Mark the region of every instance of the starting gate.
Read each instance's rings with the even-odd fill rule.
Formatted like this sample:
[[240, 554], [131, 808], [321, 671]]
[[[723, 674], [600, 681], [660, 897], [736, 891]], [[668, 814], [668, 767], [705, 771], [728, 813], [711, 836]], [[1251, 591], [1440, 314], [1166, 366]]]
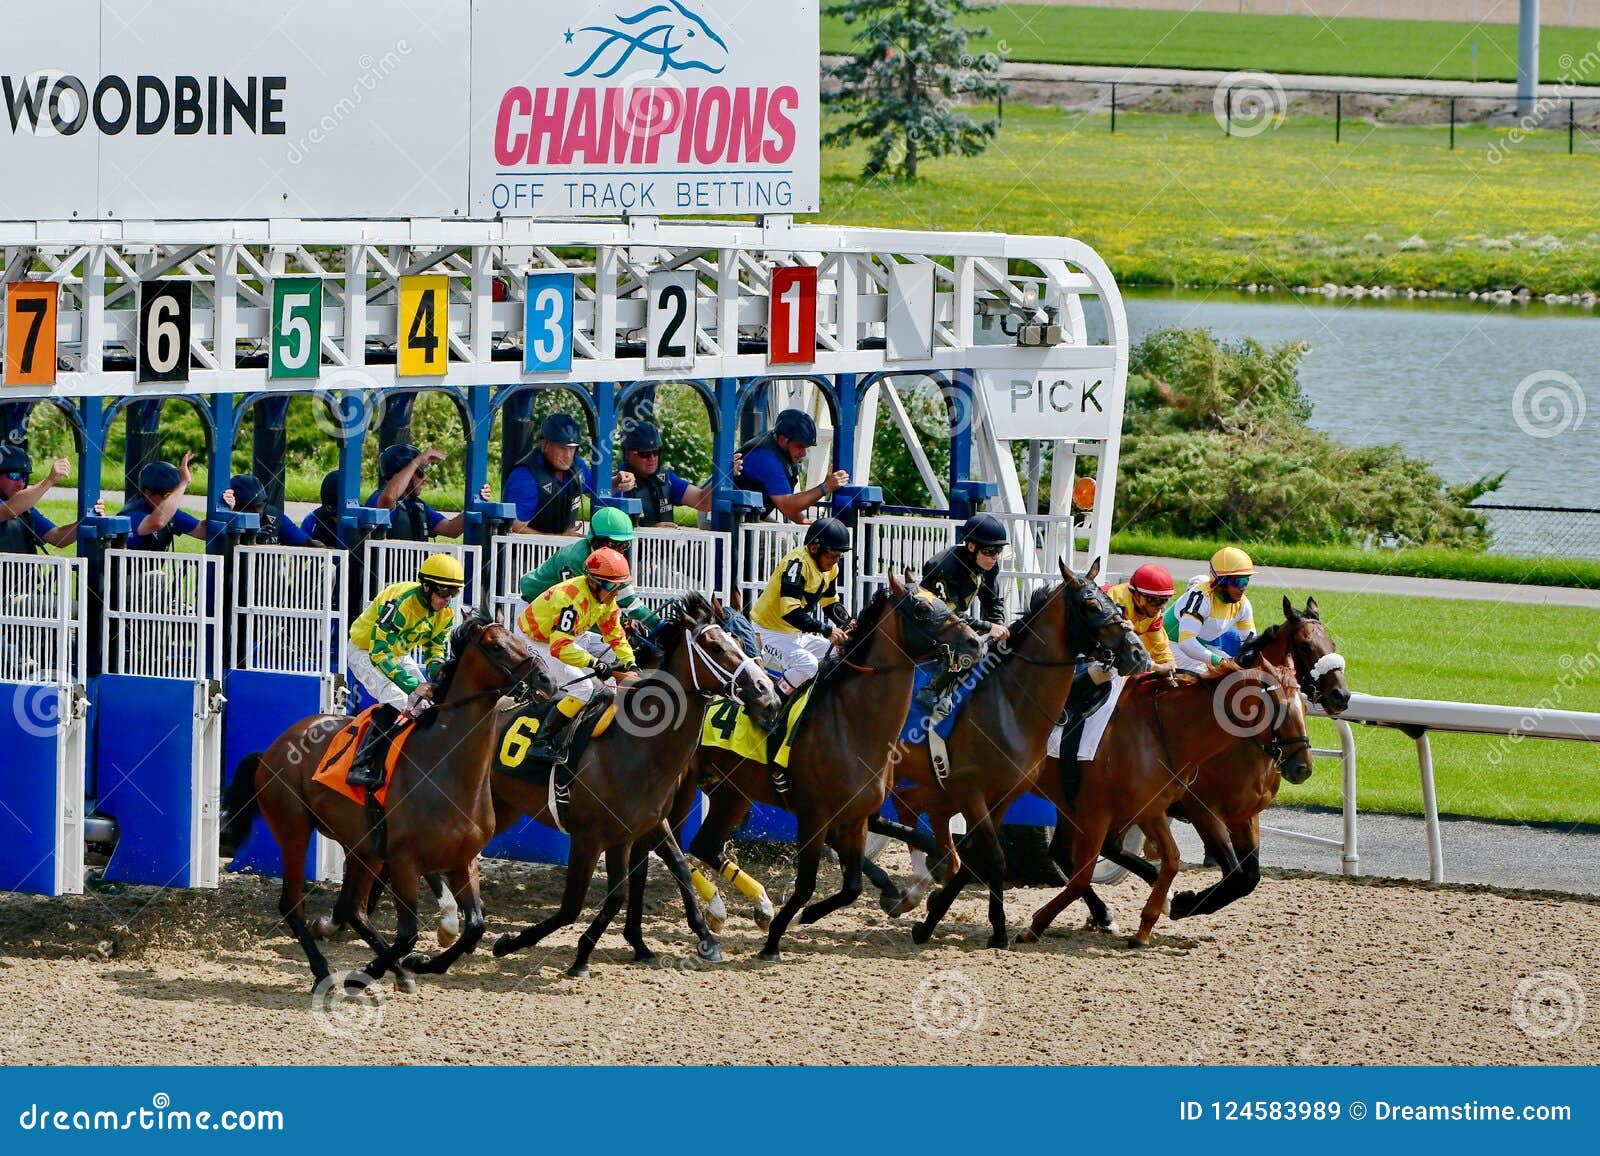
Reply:
[[[310, 715], [344, 713], [347, 695], [345, 680], [347, 625], [344, 609], [348, 578], [348, 557], [342, 552], [309, 548], [249, 545], [235, 548], [232, 561], [230, 662], [224, 689], [229, 701], [250, 706], [226, 712], [222, 755], [230, 783], [242, 757], [264, 750], [291, 724]], [[280, 875], [281, 859], [276, 843], [258, 819], [249, 836], [239, 845], [230, 869]], [[311, 879], [335, 879], [342, 874], [342, 854], [337, 844], [314, 835], [306, 869]]]
[[486, 608], [489, 615], [510, 628], [515, 628], [525, 603], [520, 594], [520, 579], [562, 548], [571, 545], [575, 539], [567, 536], [518, 534], [497, 536], [492, 540], [490, 589]]
[[0, 692], [11, 704], [10, 718], [0, 715], [6, 757], [0, 774], [0, 889], [55, 895], [82, 892], [84, 851], [85, 692], [84, 561], [60, 557], [0, 556]]
[[106, 881], [209, 888], [217, 885], [221, 763], [222, 635], [217, 609], [222, 596], [220, 556], [116, 550], [106, 551], [101, 641], [102, 670], [93, 686], [97, 739], [95, 789], [98, 811], [117, 821], [118, 843], [104, 875]]
[[414, 580], [423, 561], [433, 554], [443, 553], [457, 558], [464, 568], [466, 581], [460, 604], [464, 607], [474, 607], [480, 605], [479, 572], [481, 550], [477, 545], [444, 542], [418, 542], [398, 540], [371, 540], [366, 543], [364, 559], [366, 597], [369, 602], [382, 590], [393, 583]]
[[859, 610], [880, 587], [886, 584], [889, 571], [909, 568], [918, 577], [926, 570], [928, 562], [939, 552], [955, 544], [959, 521], [933, 517], [890, 515], [861, 517], [858, 522], [855, 597], [854, 607]]

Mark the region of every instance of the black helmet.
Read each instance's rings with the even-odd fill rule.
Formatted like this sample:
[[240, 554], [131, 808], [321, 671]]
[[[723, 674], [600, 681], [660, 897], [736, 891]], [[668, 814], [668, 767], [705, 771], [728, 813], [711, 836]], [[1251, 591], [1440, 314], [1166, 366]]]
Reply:
[[541, 427], [541, 440], [559, 445], [576, 447], [582, 444], [582, 432], [577, 420], [569, 414], [556, 412], [546, 416]]
[[340, 471], [336, 469], [327, 473], [322, 480], [320, 490], [320, 504], [325, 507], [333, 508], [339, 502], [340, 480]]
[[653, 423], [646, 421], [639, 421], [628, 428], [622, 439], [622, 446], [625, 452], [633, 452], [658, 450], [662, 449], [662, 438], [659, 430]]
[[961, 542], [969, 542], [981, 547], [994, 547], [1007, 545], [1008, 534], [1004, 523], [994, 515], [987, 513], [977, 513], [967, 519], [961, 528], [960, 535]]
[[236, 474], [229, 480], [229, 487], [234, 493], [234, 510], [245, 511], [258, 506], [264, 506], [266, 497], [264, 488], [259, 480], [250, 474]]
[[838, 553], [848, 553], [852, 547], [852, 540], [849, 529], [838, 519], [827, 517], [814, 522], [807, 530], [804, 539], [804, 544], [809, 547], [815, 545], [826, 551]]
[[789, 408], [782, 411], [778, 414], [773, 427], [774, 434], [811, 447], [817, 443], [817, 433], [815, 423], [809, 415], [798, 409]]
[[33, 466], [30, 455], [22, 446], [11, 443], [0, 443], [0, 472], [18, 472], [31, 475]]
[[421, 450], [413, 444], [396, 444], [388, 447], [382, 451], [379, 461], [379, 481], [385, 483], [397, 474], [421, 454]]
[[142, 490], [158, 493], [166, 493], [178, 488], [181, 482], [180, 470], [173, 464], [163, 461], [157, 461], [145, 465], [138, 475], [138, 485]]

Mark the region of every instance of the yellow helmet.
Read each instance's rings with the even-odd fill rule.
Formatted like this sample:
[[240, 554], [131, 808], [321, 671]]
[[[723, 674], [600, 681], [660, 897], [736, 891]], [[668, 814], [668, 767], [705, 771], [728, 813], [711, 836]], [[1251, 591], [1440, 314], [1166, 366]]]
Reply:
[[453, 555], [442, 553], [435, 553], [424, 560], [419, 571], [419, 580], [431, 583], [438, 586], [459, 589], [464, 586], [465, 576], [461, 562]]
[[1211, 572], [1214, 577], [1239, 576], [1253, 574], [1255, 568], [1249, 555], [1240, 548], [1229, 546], [1219, 550], [1212, 556], [1210, 564]]

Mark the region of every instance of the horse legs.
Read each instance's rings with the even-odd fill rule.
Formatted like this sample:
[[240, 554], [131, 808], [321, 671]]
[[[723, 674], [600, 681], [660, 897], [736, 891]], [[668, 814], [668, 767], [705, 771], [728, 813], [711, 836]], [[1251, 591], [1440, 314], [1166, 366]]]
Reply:
[[440, 907], [436, 935], [441, 948], [449, 948], [461, 932], [460, 911], [454, 883], [447, 887], [444, 877], [438, 873], [428, 873], [422, 877]]
[[723, 957], [712, 927], [701, 908], [693, 883], [691, 866], [669, 827], [655, 849], [677, 882], [684, 905], [687, 921], [699, 941], [697, 949], [700, 958], [708, 962], [722, 962]]
[[1085, 825], [1071, 837], [1071, 860], [1068, 867], [1068, 884], [1033, 915], [1028, 929], [1019, 936], [1019, 942], [1036, 943], [1056, 916], [1073, 902], [1085, 896], [1091, 887], [1098, 850], [1104, 842], [1110, 820], [1104, 815], [1097, 815], [1088, 819]]
[[801, 823], [797, 871], [790, 898], [772, 919], [765, 944], [759, 954], [760, 959], [770, 962], [781, 962], [779, 946], [782, 935], [792, 920], [805, 906], [814, 892], [823, 846], [823, 831], [813, 829], [808, 832], [808, 824]]
[[391, 968], [395, 969], [397, 990], [410, 990], [415, 981], [408, 984], [405, 971], [400, 962], [409, 956], [415, 947], [418, 937], [417, 907], [420, 876], [410, 862], [402, 863], [392, 859], [388, 861], [389, 871], [389, 888], [393, 897], [397, 915], [396, 937], [388, 950], [380, 952], [364, 971], [373, 980], [379, 979]]
[[[1073, 834], [1070, 821], [1058, 813], [1058, 820], [1048, 847], [1048, 852], [1052, 860], [1064, 874], [1070, 874], [1072, 867]], [[1119, 930], [1117, 923], [1102, 899], [1091, 885], [1082, 897], [1089, 912], [1088, 928], [1113, 934]]]
[[755, 905], [754, 918], [759, 930], [769, 930], [773, 915], [773, 906], [765, 888], [755, 878], [744, 872], [725, 850], [729, 838], [749, 810], [751, 802], [730, 789], [711, 792], [709, 811], [689, 850], [691, 855], [712, 868], [714, 872], [730, 882]]
[[842, 877], [841, 890], [835, 895], [804, 908], [799, 917], [800, 924], [814, 923], [829, 914], [854, 902], [862, 892], [867, 829], [864, 824], [857, 824], [842, 838], [830, 834], [828, 841], [838, 853]]
[[987, 884], [989, 892], [989, 915], [992, 931], [988, 946], [992, 948], [1004, 948], [1009, 945], [1004, 904], [1005, 862], [1004, 850], [991, 811], [986, 810], [975, 824], [971, 838], [974, 849], [980, 852], [977, 857], [984, 862], [974, 867], [979, 873], [979, 879]]
[[[458, 896], [451, 903], [464, 902], [466, 922], [462, 933], [451, 941], [438, 955], [411, 955], [404, 964], [413, 971], [426, 974], [443, 974], [462, 955], [472, 952], [485, 934], [486, 924], [480, 890], [477, 865], [475, 860], [466, 867], [450, 871], [448, 895]], [[424, 876], [436, 880], [439, 876]]]
[[1172, 896], [1170, 907], [1171, 919], [1211, 914], [1253, 888], [1253, 883], [1242, 891], [1244, 880], [1239, 870], [1240, 865], [1226, 827], [1219, 817], [1201, 806], [1184, 808], [1191, 822], [1211, 856], [1221, 868], [1222, 876], [1217, 882], [1199, 891], [1184, 891]]
[[329, 978], [330, 970], [328, 962], [318, 946], [304, 915], [304, 866], [310, 835], [309, 825], [303, 822], [285, 822], [281, 830], [278, 824], [269, 824], [283, 854], [284, 874], [280, 895], [279, 910], [305, 953], [314, 976], [314, 986]]
[[880, 893], [879, 905], [884, 912], [892, 916], [899, 916], [905, 897], [891, 876], [871, 859], [863, 857], [862, 870], [867, 879]]
[[[631, 864], [635, 862], [643, 866], [649, 861], [643, 854], [634, 857], [632, 844], [621, 844], [607, 849], [605, 853], [608, 889], [597, 915], [581, 935], [575, 959], [567, 973], [571, 978], [587, 978], [589, 974], [588, 960], [599, 939], [624, 902], [633, 870]], [[639, 894], [642, 905], [642, 880]]]
[[498, 958], [535, 944], [551, 933], [576, 921], [582, 909], [592, 875], [600, 855], [600, 849], [587, 840], [581, 840], [575, 837], [572, 841], [569, 853], [569, 861], [561, 906], [555, 914], [515, 935], [502, 934], [493, 945], [493, 954]]
[[[641, 841], [633, 846], [627, 875], [627, 909], [623, 937], [634, 950], [635, 962], [653, 963], [657, 958], [644, 939], [642, 929], [644, 894], [648, 876], [649, 856], [652, 848]], [[697, 911], [697, 905], [686, 909]]]
[[1148, 947], [1152, 930], [1162, 913], [1172, 881], [1176, 878], [1180, 867], [1179, 850], [1166, 816], [1162, 814], [1150, 820], [1140, 822], [1146, 837], [1154, 842], [1160, 854], [1160, 873], [1142, 911], [1140, 928], [1129, 941], [1129, 947]]

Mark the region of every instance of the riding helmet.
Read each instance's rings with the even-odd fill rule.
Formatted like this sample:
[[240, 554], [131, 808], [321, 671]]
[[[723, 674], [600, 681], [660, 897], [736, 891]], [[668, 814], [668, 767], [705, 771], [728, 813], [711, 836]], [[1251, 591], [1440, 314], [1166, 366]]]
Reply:
[[386, 483], [407, 466], [421, 454], [421, 450], [413, 444], [396, 444], [385, 448], [379, 456], [379, 475], [380, 483]]
[[825, 551], [842, 554], [850, 551], [852, 547], [852, 539], [849, 529], [838, 519], [827, 517], [814, 522], [807, 530], [804, 539], [804, 544], [809, 547], [814, 545]]
[[542, 441], [568, 447], [579, 447], [582, 442], [582, 431], [576, 419], [568, 414], [556, 412], [547, 416], [542, 423], [540, 436]]
[[961, 528], [960, 537], [963, 542], [971, 543], [981, 547], [993, 547], [1006, 545], [1008, 541], [1008, 532], [1003, 522], [992, 514], [980, 512], [969, 517]]
[[621, 552], [607, 547], [594, 551], [589, 555], [585, 565], [586, 571], [590, 577], [601, 580], [615, 582], [625, 582], [630, 580], [631, 573], [627, 559]]
[[662, 439], [659, 429], [652, 423], [645, 420], [630, 425], [622, 439], [622, 446], [625, 452], [659, 451], [662, 447]]
[[1237, 547], [1230, 546], [1219, 549], [1213, 556], [1210, 563], [1212, 577], [1224, 577], [1243, 576], [1253, 574], [1255, 569], [1250, 556], [1243, 550]]
[[452, 555], [443, 553], [434, 553], [424, 560], [419, 571], [419, 580], [444, 588], [459, 589], [464, 586], [465, 576], [462, 562]]
[[1148, 597], [1170, 598], [1176, 590], [1174, 580], [1167, 568], [1149, 562], [1135, 570], [1130, 579], [1130, 585], [1133, 590]]
[[31, 458], [27, 451], [20, 446], [9, 443], [0, 444], [0, 472], [19, 472], [30, 475], [33, 469]]
[[234, 510], [245, 511], [264, 506], [266, 497], [262, 483], [251, 474], [237, 474], [230, 479], [228, 487], [234, 492]]
[[605, 507], [594, 511], [590, 524], [589, 537], [593, 539], [599, 538], [623, 542], [631, 541], [634, 535], [633, 525], [629, 517], [620, 510], [612, 507]]
[[166, 493], [178, 488], [181, 482], [181, 475], [178, 467], [166, 461], [157, 461], [145, 465], [138, 475], [138, 484], [142, 490], [158, 493]]
[[773, 427], [774, 434], [806, 446], [814, 446], [817, 441], [817, 433], [815, 423], [809, 415], [798, 409], [790, 408], [782, 411], [778, 414]]

